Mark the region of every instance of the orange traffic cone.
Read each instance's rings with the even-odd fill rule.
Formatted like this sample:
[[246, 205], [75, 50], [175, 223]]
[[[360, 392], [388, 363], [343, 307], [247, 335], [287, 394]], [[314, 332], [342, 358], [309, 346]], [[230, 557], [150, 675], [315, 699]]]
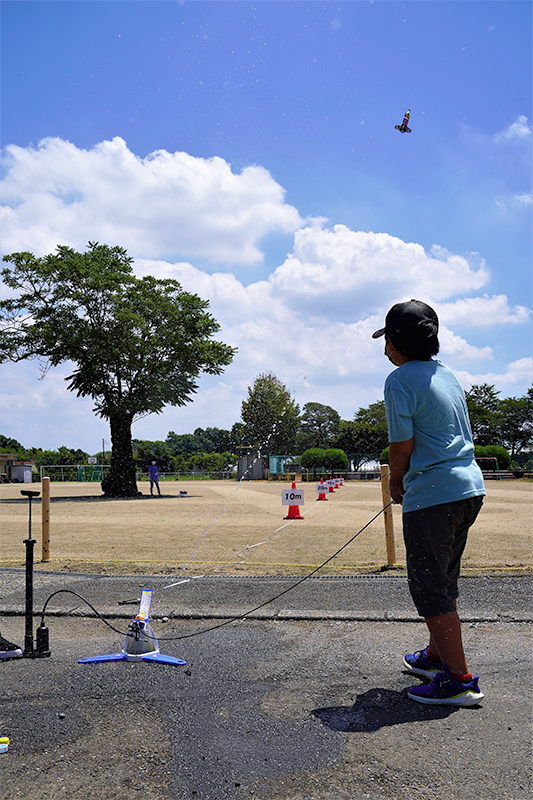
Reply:
[[327, 501], [327, 498], [325, 493], [326, 491], [326, 487], [325, 487], [323, 478], [321, 478], [319, 492], [318, 501]]
[[329, 482], [329, 493], [334, 493], [335, 490], [333, 485], [332, 482], [332, 478], [330, 475]]
[[[289, 510], [288, 515], [283, 518], [287, 520], [296, 519], [304, 519], [304, 517], [300, 515], [299, 506], [297, 505], [289, 505]], [[292, 482], [292, 489], [296, 489], [296, 485], [295, 482]]]
[[335, 479], [335, 489], [341, 488], [340, 487], [341, 484], [339, 476], [336, 476]]

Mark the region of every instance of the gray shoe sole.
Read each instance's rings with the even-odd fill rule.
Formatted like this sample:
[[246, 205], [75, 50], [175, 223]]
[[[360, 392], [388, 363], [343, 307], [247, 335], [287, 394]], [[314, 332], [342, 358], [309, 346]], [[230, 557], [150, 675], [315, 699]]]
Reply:
[[480, 704], [484, 698], [484, 694], [482, 693], [467, 692], [458, 696], [449, 698], [428, 698], [409, 693], [408, 691], [407, 696], [412, 700], [425, 704], [446, 705], [458, 707], [471, 707]]
[[16, 648], [18, 649], [10, 650], [0, 651], [0, 660], [6, 660], [6, 659], [22, 657], [23, 654], [21, 648]]

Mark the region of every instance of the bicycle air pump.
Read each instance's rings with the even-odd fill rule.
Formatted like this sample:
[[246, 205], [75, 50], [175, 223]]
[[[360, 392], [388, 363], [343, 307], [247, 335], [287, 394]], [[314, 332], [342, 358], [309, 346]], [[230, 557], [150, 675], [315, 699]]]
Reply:
[[32, 629], [33, 621], [33, 553], [35, 541], [32, 536], [32, 498], [39, 496], [40, 492], [32, 490], [21, 490], [22, 495], [28, 497], [29, 505], [29, 528], [28, 537], [24, 542], [26, 549], [26, 561], [25, 624], [25, 633], [23, 657], [28, 658], [41, 658], [50, 656], [48, 629], [44, 624], [44, 619], [36, 632], [37, 648], [35, 649]]

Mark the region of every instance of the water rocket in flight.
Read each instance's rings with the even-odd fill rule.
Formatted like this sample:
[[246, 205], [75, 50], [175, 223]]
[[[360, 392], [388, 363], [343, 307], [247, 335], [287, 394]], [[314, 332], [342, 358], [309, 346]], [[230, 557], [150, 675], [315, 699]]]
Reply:
[[401, 125], [397, 125], [396, 124], [395, 129], [399, 130], [402, 133], [406, 132], [410, 133], [412, 131], [411, 130], [408, 126], [408, 124], [410, 116], [410, 109], [408, 109], [404, 117]]

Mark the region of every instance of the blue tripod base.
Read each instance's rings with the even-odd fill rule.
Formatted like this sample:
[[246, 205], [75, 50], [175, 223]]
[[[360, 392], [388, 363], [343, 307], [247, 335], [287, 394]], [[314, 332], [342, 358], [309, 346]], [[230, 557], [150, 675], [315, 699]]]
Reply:
[[78, 660], [78, 663], [83, 664], [103, 662], [128, 661], [143, 661], [160, 663], [179, 666], [184, 666], [187, 662], [181, 659], [161, 654], [159, 650], [157, 640], [151, 627], [147, 622], [136, 617], [129, 626], [123, 650], [118, 653], [90, 657]]
[[84, 664], [102, 662], [127, 661], [142, 661], [155, 662], [179, 666], [183, 666], [188, 663], [184, 660], [162, 654], [160, 652], [143, 655], [139, 658], [133, 658], [122, 652], [119, 653], [90, 657], [78, 660], [78, 664]]

